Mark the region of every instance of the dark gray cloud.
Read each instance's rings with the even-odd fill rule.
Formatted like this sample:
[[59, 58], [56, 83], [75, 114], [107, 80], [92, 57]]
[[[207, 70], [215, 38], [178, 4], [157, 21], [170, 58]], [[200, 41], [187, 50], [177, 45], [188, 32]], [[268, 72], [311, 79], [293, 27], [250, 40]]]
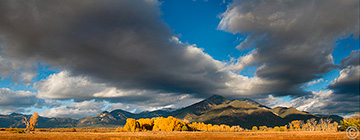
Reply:
[[359, 50], [353, 50], [349, 56], [341, 60], [341, 67], [343, 68], [340, 72], [338, 77], [328, 86], [328, 88], [333, 90], [337, 94], [345, 94], [350, 96], [355, 95], [359, 95], [360, 83], [360, 68], [359, 59], [360, 57]]
[[360, 96], [359, 91], [360, 87], [360, 73], [359, 54], [359, 50], [353, 50], [349, 56], [342, 59], [339, 68], [342, 68], [340, 72], [338, 77], [331, 83], [325, 91], [312, 92], [312, 94], [303, 96], [296, 98], [289, 102], [283, 102], [281, 97], [274, 97], [271, 95], [266, 98], [261, 98], [257, 100], [271, 107], [281, 106], [290, 107], [294, 107], [300, 110], [314, 113], [325, 114], [334, 114], [345, 115], [352, 114], [360, 111]]
[[90, 76], [92, 80], [122, 89], [137, 89], [156, 90], [167, 93], [197, 93], [197, 96], [207, 96], [225, 87], [224, 83], [229, 77], [226, 72], [220, 72], [221, 63], [214, 60], [209, 56], [193, 47], [180, 43], [175, 39], [171, 39], [174, 35], [169, 28], [161, 19], [157, 1], [114, 1], [110, 0], [102, 1], [38, 1], [0, 1], [0, 15], [1, 45], [5, 48], [1, 51], [4, 56], [22, 59], [37, 59], [50, 65], [59, 67], [68, 70], [74, 76], [83, 75]]
[[360, 50], [353, 50], [348, 57], [342, 59], [341, 62], [341, 68], [347, 68], [349, 66], [356, 66], [360, 65], [359, 61], [360, 59]]
[[10, 78], [13, 82], [17, 84], [22, 83], [27, 85], [31, 83], [33, 78], [36, 76], [37, 65], [33, 65], [32, 63], [27, 63], [27, 62], [15, 59], [13, 59], [5, 58], [0, 55], [0, 76], [1, 80], [5, 79], [6, 78]]
[[0, 101], [0, 106], [10, 106], [21, 107], [25, 107], [34, 105], [37, 101], [36, 94], [28, 91], [14, 91], [7, 88], [0, 88], [0, 96], [1, 94]]
[[336, 1], [338, 0], [320, 1], [311, 0], [293, 1], [289, 0], [281, 1], [252, 0], [244, 1], [237, 0], [228, 6], [227, 11], [222, 14], [219, 29], [234, 33], [244, 34], [248, 35], [244, 42], [239, 45], [237, 49], [254, 49], [251, 53], [238, 59], [238, 61], [229, 67], [239, 71], [248, 66], [258, 66], [255, 75], [260, 78], [272, 81], [276, 81], [272, 86], [278, 89], [272, 94], [277, 96], [286, 95], [294, 95], [309, 94], [311, 93], [303, 91], [300, 87], [306, 83], [318, 78], [332, 69], [336, 67], [333, 62], [332, 53], [335, 46], [335, 40], [354, 34], [354, 38], [359, 38], [359, 24], [358, 20], [359, 12], [359, 1], [354, 0]]

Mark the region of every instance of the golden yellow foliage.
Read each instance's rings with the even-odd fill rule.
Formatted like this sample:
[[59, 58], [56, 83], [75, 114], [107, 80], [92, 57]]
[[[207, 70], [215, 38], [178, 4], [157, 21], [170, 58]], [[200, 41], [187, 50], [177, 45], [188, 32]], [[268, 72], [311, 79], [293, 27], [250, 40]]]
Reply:
[[123, 129], [125, 131], [169, 131], [180, 131], [184, 130], [185, 131], [190, 130], [189, 126], [185, 123], [178, 119], [171, 116], [167, 117], [169, 118], [159, 117], [150, 119], [146, 118], [147, 119], [141, 119], [137, 120], [130, 118], [128, 118], [126, 123]]
[[139, 122], [134, 119], [130, 118], [129, 117], [126, 121], [126, 123], [123, 129], [126, 131], [134, 131], [137, 129], [135, 128], [139, 128], [140, 125]]
[[30, 125], [30, 129], [31, 131], [35, 130], [34, 126], [37, 124], [35, 123], [39, 120], [37, 120], [39, 116], [38, 113], [34, 112], [33, 113], [33, 114], [30, 119], [29, 121]]
[[300, 125], [299, 120], [295, 120], [290, 123], [293, 125], [293, 126], [295, 130], [300, 130]]
[[353, 126], [357, 128], [358, 129], [360, 129], [360, 113], [356, 113], [358, 114], [355, 114], [346, 119], [345, 119], [339, 122], [341, 122], [341, 126], [345, 131], [349, 126]]
[[252, 129], [254, 131], [258, 131], [258, 127], [257, 126], [253, 126]]

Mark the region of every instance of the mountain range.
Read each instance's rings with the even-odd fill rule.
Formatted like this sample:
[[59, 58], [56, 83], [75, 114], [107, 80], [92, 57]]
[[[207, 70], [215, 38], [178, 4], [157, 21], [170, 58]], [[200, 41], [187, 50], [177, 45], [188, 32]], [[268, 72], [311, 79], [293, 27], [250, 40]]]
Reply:
[[[145, 111], [137, 114], [128, 112], [120, 109], [114, 110], [110, 112], [105, 111], [95, 116], [91, 116], [79, 119], [65, 118], [49, 118], [40, 116], [36, 127], [41, 128], [85, 127], [91, 128], [98, 127], [114, 127], [123, 126], [126, 122], [127, 117], [137, 119], [142, 118], [165, 117], [172, 116], [176, 118], [189, 120], [191, 122], [201, 122], [215, 124], [240, 125], [241, 127], [249, 129], [253, 126], [267, 126], [271, 127], [285, 125], [294, 120], [305, 120], [312, 118], [318, 119], [325, 118], [330, 118], [334, 121], [339, 122], [344, 118], [336, 115], [320, 115], [312, 114], [308, 112], [300, 111], [292, 107], [288, 108], [284, 107], [280, 107], [270, 108], [260, 104], [250, 99], [245, 99], [243, 98], [230, 100], [218, 95], [213, 95], [213, 96], [191, 105], [177, 110], [165, 109], [153, 111]], [[30, 117], [26, 115], [15, 113], [8, 115], [0, 115], [0, 127], [16, 127], [21, 128], [25, 127], [21, 120], [25, 116]]]

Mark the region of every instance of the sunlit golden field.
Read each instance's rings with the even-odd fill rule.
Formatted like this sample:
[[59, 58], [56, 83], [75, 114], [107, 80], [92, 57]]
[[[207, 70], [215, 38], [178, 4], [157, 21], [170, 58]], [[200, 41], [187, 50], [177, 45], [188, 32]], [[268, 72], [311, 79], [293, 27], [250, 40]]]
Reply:
[[67, 139], [76, 140], [99, 140], [108, 139], [115, 140], [119, 139], [132, 140], [143, 140], [174, 139], [212, 139], [216, 140], [229, 139], [256, 139], [260, 140], [281, 139], [311, 140], [333, 140], [348, 139], [345, 134], [345, 132], [305, 132], [301, 131], [295, 132], [150, 132], [152, 131], [144, 132], [86, 132], [36, 132], [33, 134], [26, 134], [10, 133], [3, 130], [0, 134], [0, 139], [7, 139], [12, 140], [16, 139], [39, 140], [45, 139], [58, 140], [63, 140]]

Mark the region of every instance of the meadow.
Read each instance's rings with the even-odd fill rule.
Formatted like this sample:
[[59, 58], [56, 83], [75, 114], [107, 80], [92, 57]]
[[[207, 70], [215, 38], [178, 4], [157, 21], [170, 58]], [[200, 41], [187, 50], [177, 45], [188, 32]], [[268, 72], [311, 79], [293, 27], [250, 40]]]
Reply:
[[22, 139], [29, 140], [68, 140], [66, 139], [75, 140], [102, 140], [106, 139], [113, 140], [155, 140], [186, 139], [207, 139], [211, 140], [236, 139], [244, 139], [267, 140], [283, 139], [290, 140], [288, 139], [305, 140], [338, 140], [347, 139], [345, 132], [333, 132], [311, 131], [313, 132], [305, 131], [283, 132], [257, 131], [259, 132], [184, 132], [174, 132], [156, 131], [134, 132], [35, 132], [34, 134], [24, 133], [11, 133], [7, 131], [0, 131], [0, 139], [9, 140], [18, 140]]

